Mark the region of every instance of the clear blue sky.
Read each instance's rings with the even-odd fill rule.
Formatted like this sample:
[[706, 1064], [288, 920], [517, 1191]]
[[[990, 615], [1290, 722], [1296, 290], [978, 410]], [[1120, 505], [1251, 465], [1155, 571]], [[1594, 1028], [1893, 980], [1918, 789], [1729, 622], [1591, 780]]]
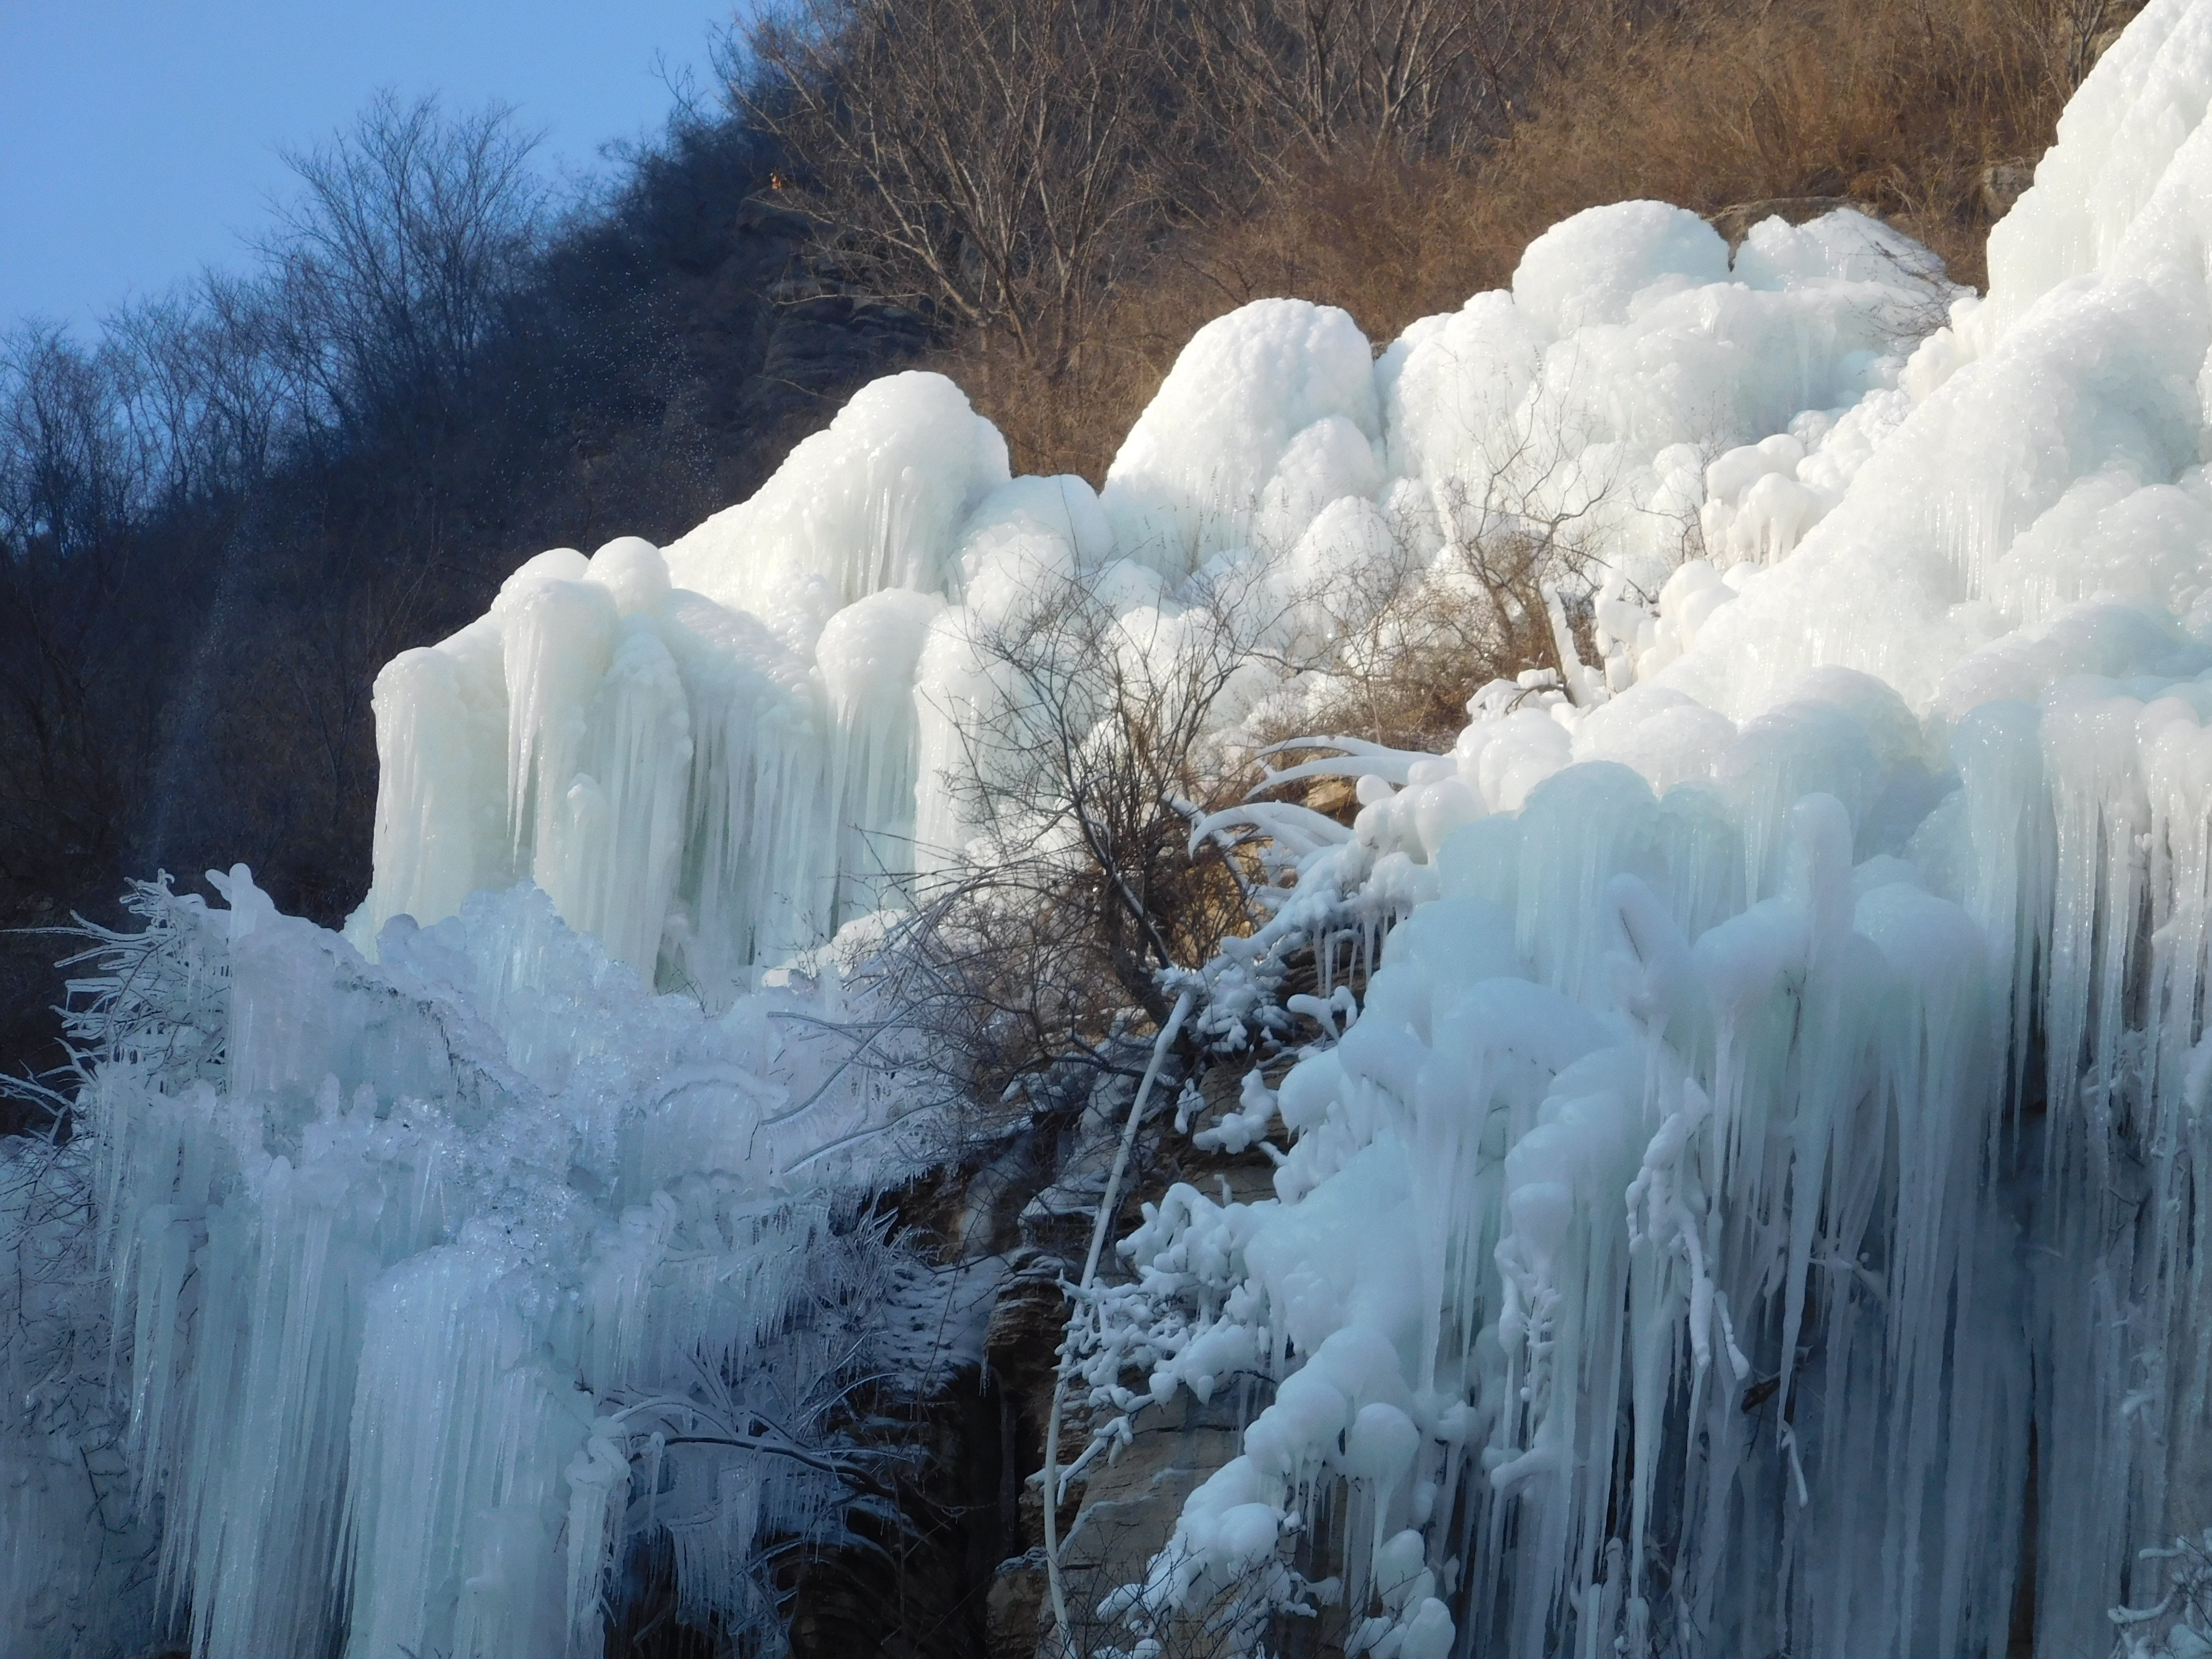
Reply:
[[156, 294], [204, 265], [241, 263], [239, 236], [264, 222], [264, 203], [287, 185], [279, 149], [312, 147], [346, 124], [378, 88], [441, 94], [452, 106], [475, 107], [495, 97], [518, 106], [522, 125], [547, 134], [538, 158], [550, 175], [597, 171], [603, 143], [658, 132], [673, 101], [655, 64], [710, 88], [709, 39], [732, 10], [729, 0], [0, 0], [0, 331], [33, 313], [82, 326], [125, 298]]

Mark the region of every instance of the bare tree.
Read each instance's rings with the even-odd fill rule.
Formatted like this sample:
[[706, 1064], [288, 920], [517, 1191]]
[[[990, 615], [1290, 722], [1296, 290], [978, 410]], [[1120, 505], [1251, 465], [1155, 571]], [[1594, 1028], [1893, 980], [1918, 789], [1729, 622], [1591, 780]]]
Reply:
[[1411, 159], [1463, 160], [1480, 142], [1501, 131], [1514, 95], [1529, 77], [1565, 16], [1564, 9], [1528, 0], [1205, 0], [1192, 8], [1191, 95], [1224, 112], [1243, 129], [1238, 153], [1248, 166], [1268, 170], [1298, 159], [1328, 161], [1342, 155], [1390, 152]]
[[212, 270], [177, 295], [128, 306], [105, 321], [103, 355], [115, 377], [123, 418], [143, 458], [152, 490], [165, 507], [234, 501], [264, 478], [275, 459], [289, 410], [283, 383], [269, 349], [272, 319], [266, 294], [258, 284]]
[[1060, 373], [1086, 335], [1091, 313], [1153, 224], [1172, 113], [1158, 82], [1162, 4], [1147, 0], [798, 0], [742, 27], [738, 40], [750, 60], [732, 88], [743, 110], [804, 161], [815, 211], [845, 236], [839, 251], [863, 277], [889, 296], [925, 303], [962, 327], [1005, 330], [1025, 361]]
[[130, 519], [142, 501], [145, 482], [141, 460], [125, 423], [111, 362], [81, 346], [57, 325], [33, 324], [23, 326], [0, 345], [0, 535], [18, 550], [42, 546], [64, 557], [100, 543]]
[[286, 156], [302, 188], [295, 198], [276, 204], [276, 229], [258, 246], [271, 270], [276, 301], [271, 342], [310, 412], [326, 422], [408, 421], [455, 413], [457, 397], [539, 241], [545, 202], [529, 164], [537, 137], [516, 129], [511, 109], [495, 103], [474, 114], [448, 118], [431, 97], [404, 104], [388, 90], [373, 100], [353, 129], [331, 145]]
[[2070, 97], [2105, 51], [2142, 7], [2142, 0], [2011, 0], [2017, 27], [2032, 51], [2039, 56], [2052, 93], [2062, 100]]
[[[344, 855], [359, 844], [375, 789], [369, 694], [376, 668], [399, 650], [451, 627], [455, 589], [482, 549], [483, 502], [506, 482], [488, 477], [474, 429], [485, 412], [478, 379], [540, 247], [545, 193], [528, 165], [535, 141], [502, 106], [450, 116], [432, 98], [404, 102], [386, 92], [331, 144], [287, 157], [300, 183], [260, 246], [264, 271], [252, 285], [206, 284], [191, 336], [149, 361], [150, 390], [188, 419], [186, 459], [276, 460], [281, 476], [255, 495], [254, 515], [214, 570], [210, 608], [227, 648], [194, 650], [186, 662], [163, 751], [168, 774], [222, 778], [231, 794], [229, 841], [283, 873], [292, 859], [329, 872], [292, 901], [320, 915], [343, 908]], [[156, 832], [156, 851], [198, 833], [189, 807], [180, 830]], [[185, 382], [194, 350], [221, 369]], [[221, 349], [233, 341], [252, 349], [242, 362]]]
[[1, 897], [78, 893], [90, 872], [113, 869], [133, 768], [150, 740], [151, 701], [143, 681], [145, 587], [159, 581], [135, 532], [148, 491], [149, 455], [130, 425], [116, 354], [87, 350], [55, 329], [30, 327], [0, 346], [0, 884], [17, 890]]
[[1504, 128], [1512, 100], [1563, 33], [1562, 13], [1538, 0], [789, 0], [738, 31], [726, 70], [739, 108], [780, 141], [799, 165], [789, 191], [816, 213], [850, 273], [886, 295], [927, 305], [948, 325], [1004, 335], [1024, 366], [1057, 380], [1073, 365], [1106, 299], [1183, 228], [1234, 218], [1303, 167], [1393, 159], [1460, 163]]

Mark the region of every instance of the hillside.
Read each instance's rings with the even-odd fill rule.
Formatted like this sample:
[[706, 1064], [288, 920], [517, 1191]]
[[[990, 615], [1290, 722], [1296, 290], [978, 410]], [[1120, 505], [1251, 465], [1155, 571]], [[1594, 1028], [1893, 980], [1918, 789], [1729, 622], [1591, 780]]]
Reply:
[[[816, 272], [809, 221], [776, 204], [773, 149], [737, 121], [678, 128], [599, 210], [549, 221], [510, 123], [390, 103], [370, 110], [343, 143], [306, 156], [292, 220], [250, 273], [222, 276], [114, 318], [96, 348], [27, 324], [0, 349], [0, 927], [52, 925], [76, 912], [112, 921], [125, 877], [250, 860], [290, 909], [337, 921], [365, 889], [376, 778], [368, 684], [386, 657], [442, 635], [482, 609], [513, 564], [545, 544], [600, 542], [617, 526], [665, 537], [758, 485], [795, 439], [824, 422], [854, 386], [927, 343], [920, 319]], [[52, 1063], [52, 941], [0, 934], [0, 1069], [18, 1073]], [[459, 248], [492, 246], [441, 282], [383, 292], [384, 264], [447, 270]], [[443, 206], [435, 179], [491, 174], [473, 210]], [[399, 209], [378, 208], [380, 180], [419, 193]]]

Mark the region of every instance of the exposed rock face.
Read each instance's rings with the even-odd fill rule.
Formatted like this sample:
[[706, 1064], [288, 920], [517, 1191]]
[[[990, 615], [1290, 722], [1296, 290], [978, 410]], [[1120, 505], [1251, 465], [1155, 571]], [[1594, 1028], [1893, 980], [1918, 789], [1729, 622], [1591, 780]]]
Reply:
[[1048, 1577], [1041, 1547], [1021, 1556], [1009, 1559], [1000, 1566], [988, 1590], [987, 1615], [987, 1659], [1031, 1659], [1049, 1622], [1045, 1612], [1048, 1601]]
[[1062, 1574], [1069, 1585], [1071, 1615], [1079, 1620], [1112, 1589], [1142, 1577], [1149, 1562], [1167, 1543], [1188, 1493], [1242, 1449], [1242, 1431], [1263, 1402], [1250, 1388], [1228, 1390], [1202, 1406], [1185, 1395], [1164, 1409], [1148, 1410], [1137, 1419], [1133, 1440], [1113, 1462], [1094, 1464], [1085, 1486], [1080, 1509], [1061, 1547]]
[[2002, 218], [2034, 180], [2035, 163], [2032, 158], [1997, 161], [1984, 168], [1979, 176], [1979, 191], [1983, 206], [1993, 221]]
[[[1109, 1088], [1081, 1129], [1057, 1141], [1051, 1178], [1020, 1211], [1012, 1267], [995, 1301], [985, 1349], [994, 1380], [1007, 1401], [1015, 1464], [1022, 1473], [1015, 1531], [1023, 1547], [1000, 1562], [986, 1593], [988, 1659], [1056, 1659], [1045, 1564], [1040, 1471], [1055, 1364], [1068, 1313], [1064, 1282], [1079, 1277], [1127, 1095]], [[1152, 1557], [1168, 1544], [1187, 1497], [1242, 1449], [1243, 1430], [1271, 1397], [1271, 1384], [1249, 1376], [1198, 1402], [1185, 1392], [1164, 1408], [1146, 1407], [1133, 1421], [1133, 1438], [1112, 1461], [1097, 1460], [1072, 1486], [1057, 1517], [1062, 1577], [1078, 1654], [1128, 1643], [1129, 1633], [1097, 1619], [1097, 1606], [1112, 1590], [1143, 1577]], [[1108, 1237], [1119, 1238], [1138, 1223], [1139, 1206], [1180, 1180], [1249, 1202], [1271, 1192], [1273, 1166], [1255, 1152], [1231, 1157], [1198, 1152], [1158, 1121], [1141, 1139]], [[1073, 1399], [1061, 1423], [1061, 1467], [1082, 1455], [1091, 1425]], [[1208, 1092], [1224, 1092], [1230, 1068], [1207, 1077]], [[1120, 1265], [1109, 1244], [1100, 1276], [1113, 1279]]]
[[1872, 206], [1846, 197], [1826, 196], [1802, 196], [1766, 198], [1730, 205], [1704, 216], [1728, 243], [1732, 256], [1754, 226], [1771, 217], [1779, 216], [1792, 226], [1803, 224], [1838, 210], [1850, 210], [1877, 219], [1882, 216]]
[[842, 397], [856, 384], [885, 373], [927, 344], [927, 323], [905, 307], [871, 295], [844, 279], [831, 258], [802, 255], [813, 225], [804, 215], [756, 197], [740, 209], [735, 228], [759, 251], [751, 270], [797, 271], [763, 285], [768, 302], [759, 368], [746, 381], [740, 399], [744, 416], [766, 425]]

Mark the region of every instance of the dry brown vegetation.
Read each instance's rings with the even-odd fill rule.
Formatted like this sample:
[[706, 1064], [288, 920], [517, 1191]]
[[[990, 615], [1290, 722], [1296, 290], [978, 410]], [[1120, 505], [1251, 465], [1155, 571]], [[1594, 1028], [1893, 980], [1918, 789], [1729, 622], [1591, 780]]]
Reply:
[[1810, 0], [1808, 3], [1747, 6], [1722, 3], [1689, 8], [1668, 24], [1594, 42], [1585, 58], [1538, 94], [1535, 115], [1498, 155], [1490, 182], [1504, 229], [1527, 235], [1567, 210], [1627, 197], [1658, 197], [1708, 213], [1730, 204], [1791, 196], [1844, 196], [1869, 205], [1942, 254], [1958, 280], [1980, 285], [1989, 213], [1979, 181], [1990, 164], [2040, 155], [2079, 74], [2065, 42], [2118, 23], [2118, 6], [2062, 7], [2024, 0]]
[[2070, 89], [2135, 8], [2126, 0], [1692, 0], [1668, 8], [1563, 7], [1562, 37], [1511, 101], [1512, 121], [1495, 139], [1439, 157], [1362, 143], [1297, 150], [1259, 182], [1243, 212], [1174, 229], [1140, 270], [1115, 284], [1059, 372], [1044, 372], [991, 328], [971, 331], [939, 360], [1007, 434], [1021, 469], [1102, 477], [1121, 439], [1196, 326], [1251, 299], [1282, 294], [1345, 307], [1379, 344], [1414, 320], [1508, 282], [1522, 248], [1547, 226], [1585, 207], [1638, 197], [1666, 199], [1710, 215], [1732, 204], [1785, 198], [1846, 198], [1866, 205], [1937, 252], [1957, 280], [1980, 286], [1991, 210], [1982, 181], [1990, 166], [2039, 156]]

